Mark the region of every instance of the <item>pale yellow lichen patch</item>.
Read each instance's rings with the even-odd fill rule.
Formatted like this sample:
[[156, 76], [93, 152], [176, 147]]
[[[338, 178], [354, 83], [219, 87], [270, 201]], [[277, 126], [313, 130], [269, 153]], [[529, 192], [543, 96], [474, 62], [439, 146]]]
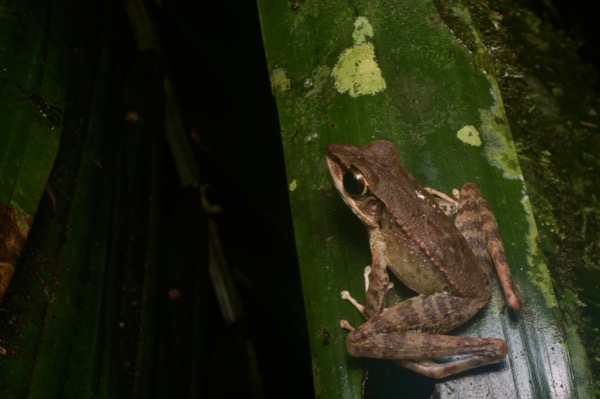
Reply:
[[293, 181], [289, 183], [289, 191], [292, 192], [296, 190], [297, 186], [297, 181], [294, 179]]
[[481, 146], [482, 143], [479, 132], [474, 126], [470, 125], [466, 125], [460, 129], [457, 133], [457, 138], [463, 142], [470, 145], [475, 146]]
[[350, 48], [343, 51], [332, 71], [332, 76], [335, 81], [334, 85], [337, 91], [341, 93], [347, 93], [352, 97], [357, 97], [363, 95], [373, 95], [380, 92], [386, 88], [386, 84], [379, 67], [375, 59], [374, 47], [372, 43], [367, 42]]
[[492, 87], [491, 93], [495, 103], [488, 109], [480, 109], [480, 116], [482, 123], [480, 129], [484, 144], [484, 153], [490, 164], [503, 171], [504, 177], [510, 179], [522, 179], [522, 175], [513, 142], [510, 136], [510, 132], [508, 123], [506, 119], [501, 99], [499, 95], [499, 89], [494, 81], [490, 80]]
[[373, 37], [374, 33], [373, 32], [373, 27], [365, 16], [360, 16], [355, 19], [354, 25], [355, 28], [353, 34], [354, 45], [359, 45], [365, 42], [367, 37]]
[[281, 94], [285, 92], [291, 88], [291, 83], [290, 79], [286, 75], [286, 70], [283, 68], [276, 68], [272, 70], [270, 75], [270, 79], [272, 91], [274, 95]]
[[529, 227], [526, 237], [527, 245], [527, 253], [528, 273], [530, 277], [529, 281], [536, 285], [542, 293], [549, 307], [557, 307], [556, 297], [553, 290], [552, 281], [546, 264], [543, 256], [540, 252], [538, 244], [539, 234], [533, 215], [532, 207], [528, 196], [524, 194], [521, 200]]

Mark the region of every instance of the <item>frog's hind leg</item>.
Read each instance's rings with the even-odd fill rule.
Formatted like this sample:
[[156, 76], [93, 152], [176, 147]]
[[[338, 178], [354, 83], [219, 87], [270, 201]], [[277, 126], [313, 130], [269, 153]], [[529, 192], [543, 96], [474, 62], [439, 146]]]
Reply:
[[458, 195], [458, 191], [453, 194], [459, 199], [460, 203], [455, 222], [456, 226], [466, 239], [485, 271], [489, 274], [490, 267], [485, 265], [491, 256], [506, 299], [507, 306], [514, 311], [520, 310], [522, 303], [522, 299], [513, 281], [496, 219], [476, 184], [472, 183], [466, 183]]
[[[507, 346], [503, 340], [494, 338], [478, 338], [443, 335], [444, 333], [461, 325], [473, 316], [487, 301], [487, 297], [475, 298], [462, 298], [443, 292], [430, 295], [421, 295], [403, 302], [374, 317], [348, 334], [346, 342], [348, 351], [352, 356], [396, 360], [403, 366], [433, 378], [441, 378], [476, 367], [498, 362], [506, 356]], [[436, 362], [432, 360], [450, 356], [459, 356], [447, 362]]]
[[[457, 337], [453, 336], [437, 336], [442, 339], [447, 340], [450, 338], [455, 340], [456, 350], [461, 357], [444, 362], [437, 362], [431, 359], [409, 360], [401, 360], [395, 362], [405, 368], [435, 379], [440, 379], [460, 373], [472, 369], [499, 362], [507, 355], [508, 348], [504, 340], [493, 338]], [[435, 336], [428, 336], [435, 339]]]
[[[366, 357], [392, 359], [402, 366], [431, 378], [440, 379], [482, 366], [500, 362], [507, 355], [508, 347], [504, 340], [496, 338], [483, 338], [430, 334], [413, 332], [388, 334], [378, 337], [379, 345], [376, 352], [372, 352], [370, 356], [362, 352], [360, 357]], [[444, 362], [433, 361], [444, 357], [452, 357], [452, 359]], [[359, 330], [360, 326], [348, 335], [356, 334]]]

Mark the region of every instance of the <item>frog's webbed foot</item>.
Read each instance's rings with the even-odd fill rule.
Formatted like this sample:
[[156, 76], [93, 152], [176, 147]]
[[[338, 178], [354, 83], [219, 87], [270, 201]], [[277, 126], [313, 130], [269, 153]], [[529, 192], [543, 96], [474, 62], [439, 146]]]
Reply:
[[451, 216], [457, 213], [459, 205], [457, 194], [458, 194], [458, 190], [454, 189], [453, 192], [455, 199], [452, 198], [446, 194], [435, 189], [428, 187], [424, 187], [425, 191], [432, 195], [440, 208], [446, 215]]
[[496, 363], [501, 360], [501, 358], [482, 355], [472, 355], [445, 362], [437, 362], [431, 359], [409, 360], [399, 360], [395, 362], [405, 368], [434, 379], [440, 379], [486, 365]]

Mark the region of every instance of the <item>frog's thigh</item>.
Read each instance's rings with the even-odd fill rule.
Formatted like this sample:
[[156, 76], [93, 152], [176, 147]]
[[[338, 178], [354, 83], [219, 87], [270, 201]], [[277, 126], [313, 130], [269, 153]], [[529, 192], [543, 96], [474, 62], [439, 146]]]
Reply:
[[445, 333], [463, 324], [474, 316], [487, 302], [489, 296], [483, 296], [479, 298], [467, 298], [454, 296], [446, 292], [441, 292], [429, 295], [418, 295], [402, 302], [373, 317], [358, 328], [361, 332], [361, 336], [367, 337], [385, 333], [391, 333], [415, 331], [434, 333]]

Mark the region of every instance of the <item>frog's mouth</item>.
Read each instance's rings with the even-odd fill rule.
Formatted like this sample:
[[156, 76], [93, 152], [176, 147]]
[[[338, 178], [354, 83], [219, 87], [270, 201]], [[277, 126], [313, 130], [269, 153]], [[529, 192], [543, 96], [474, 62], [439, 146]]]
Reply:
[[337, 161], [330, 157], [328, 157], [327, 160], [328, 168], [331, 176], [333, 180], [334, 185], [336, 189], [344, 200], [350, 206], [351, 204], [347, 202], [349, 200], [346, 196], [345, 191], [343, 185], [343, 178], [344, 168]]

